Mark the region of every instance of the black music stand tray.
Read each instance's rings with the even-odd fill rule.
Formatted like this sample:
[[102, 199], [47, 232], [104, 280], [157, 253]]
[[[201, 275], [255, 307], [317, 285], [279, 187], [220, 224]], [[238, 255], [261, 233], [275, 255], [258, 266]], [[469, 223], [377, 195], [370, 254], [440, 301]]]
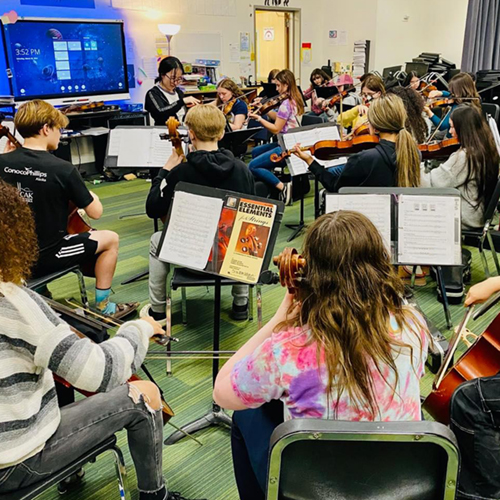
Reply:
[[[284, 210], [284, 203], [260, 198], [252, 195], [246, 195], [229, 191], [192, 184], [184, 182], [179, 182], [176, 187], [176, 191], [184, 191], [195, 194], [223, 198], [227, 195], [233, 194], [235, 197], [264, 202], [272, 203], [276, 205], [276, 213], [269, 239], [268, 245], [261, 270], [261, 274], [267, 269], [271, 261], [272, 254], [278, 233]], [[164, 442], [165, 445], [173, 445], [188, 434], [204, 429], [213, 425], [224, 425], [231, 426], [232, 420], [230, 416], [218, 405], [213, 400], [210, 412], [182, 427], [180, 431], [176, 431], [169, 436]], [[214, 386], [219, 369], [220, 332], [221, 300], [221, 276], [214, 273], [209, 273], [214, 275], [215, 280], [214, 295], [213, 352], [214, 354], [212, 366], [212, 383]], [[158, 250], [160, 251], [170, 220], [173, 204], [172, 202]]]

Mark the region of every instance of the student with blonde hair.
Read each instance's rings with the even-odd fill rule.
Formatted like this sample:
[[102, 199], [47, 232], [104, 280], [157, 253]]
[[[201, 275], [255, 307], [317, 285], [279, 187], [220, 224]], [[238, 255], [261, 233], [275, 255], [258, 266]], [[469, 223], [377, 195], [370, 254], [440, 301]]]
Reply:
[[222, 407], [236, 411], [233, 416], [232, 442], [235, 473], [241, 500], [262, 500], [264, 496], [268, 446], [273, 427], [283, 420], [283, 406], [286, 420], [297, 418], [316, 418], [361, 421], [406, 421], [421, 420], [419, 379], [423, 376], [429, 338], [424, 319], [404, 299], [404, 286], [391, 263], [390, 257], [380, 234], [369, 219], [357, 212], [341, 211], [321, 216], [311, 225], [306, 235], [302, 254], [306, 263], [304, 273], [295, 296], [288, 293], [272, 319], [243, 346], [220, 370], [214, 388], [214, 400]]
[[412, 136], [405, 127], [407, 116], [403, 102], [398, 96], [392, 94], [381, 97], [373, 101], [368, 110], [368, 122], [372, 133], [379, 135], [380, 141], [375, 147], [351, 156], [340, 174], [328, 171], [310, 155], [300, 150], [300, 144], [296, 146], [294, 153], [308, 164], [310, 169], [328, 191], [336, 192], [342, 187], [368, 186], [373, 187], [418, 187], [420, 183], [420, 157], [417, 145]]
[[[254, 194], [254, 180], [245, 163], [235, 157], [231, 151], [218, 148], [218, 141], [223, 137], [226, 121], [222, 112], [214, 106], [207, 104], [194, 107], [188, 111], [185, 121], [194, 150], [187, 155], [183, 163], [184, 156], [179, 156], [175, 150], [154, 179], [146, 203], [146, 211], [150, 218], [164, 218], [168, 213], [177, 183], [182, 181], [209, 187], [219, 188], [246, 194]], [[141, 311], [141, 316], [151, 316], [164, 324], [166, 316], [166, 296], [167, 276], [169, 268], [167, 264], [157, 259], [156, 255], [162, 231], [153, 234], [151, 238], [149, 268], [149, 292], [150, 302]], [[248, 285], [233, 285], [233, 306], [231, 314], [234, 319], [243, 320], [248, 318]]]
[[51, 152], [57, 149], [61, 137], [62, 129], [68, 125], [68, 118], [50, 104], [41, 100], [33, 100], [20, 105], [14, 122], [18, 132], [24, 139], [23, 147], [18, 149], [10, 145], [10, 152], [0, 155], [0, 178], [15, 186], [30, 205], [34, 215], [40, 253], [33, 272], [34, 277], [40, 277], [79, 264], [96, 277], [95, 305], [102, 313], [119, 318], [126, 316], [137, 309], [138, 303], [117, 304], [109, 300], [112, 282], [118, 257], [119, 237], [114, 231], [100, 230], [69, 235], [67, 230], [70, 203], [83, 210], [92, 219], [99, 219], [103, 212], [103, 207], [97, 195], [88, 189], [78, 171], [72, 164], [55, 156]]

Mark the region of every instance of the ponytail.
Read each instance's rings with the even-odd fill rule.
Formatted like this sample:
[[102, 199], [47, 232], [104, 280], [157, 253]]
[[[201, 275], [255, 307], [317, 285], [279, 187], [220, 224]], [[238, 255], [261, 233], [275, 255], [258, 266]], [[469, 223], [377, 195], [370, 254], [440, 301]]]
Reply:
[[398, 132], [396, 140], [397, 176], [397, 187], [420, 187], [420, 157], [417, 145], [412, 135], [404, 128]]

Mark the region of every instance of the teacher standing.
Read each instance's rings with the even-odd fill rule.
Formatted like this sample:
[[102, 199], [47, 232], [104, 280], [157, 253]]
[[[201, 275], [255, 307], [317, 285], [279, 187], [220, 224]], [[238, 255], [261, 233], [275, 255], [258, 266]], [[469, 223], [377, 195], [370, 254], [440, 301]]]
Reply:
[[201, 102], [192, 96], [186, 96], [177, 86], [183, 81], [184, 69], [182, 63], [177, 57], [170, 56], [161, 60], [158, 69], [158, 76], [155, 80], [155, 86], [148, 91], [145, 98], [145, 108], [150, 114], [156, 126], [164, 126], [167, 120], [172, 116], [178, 119], [182, 124], [186, 111], [186, 107], [195, 105]]

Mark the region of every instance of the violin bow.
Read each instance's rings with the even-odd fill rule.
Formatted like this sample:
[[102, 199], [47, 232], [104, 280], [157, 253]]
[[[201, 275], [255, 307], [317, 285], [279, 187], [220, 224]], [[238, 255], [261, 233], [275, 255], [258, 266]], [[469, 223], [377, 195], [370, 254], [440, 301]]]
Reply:
[[430, 143], [434, 138], [442, 124], [451, 112], [451, 108], [449, 105], [449, 108], [447, 112], [442, 118], [439, 123], [436, 127], [434, 131], [429, 137], [425, 143], [426, 144], [430, 144]]

